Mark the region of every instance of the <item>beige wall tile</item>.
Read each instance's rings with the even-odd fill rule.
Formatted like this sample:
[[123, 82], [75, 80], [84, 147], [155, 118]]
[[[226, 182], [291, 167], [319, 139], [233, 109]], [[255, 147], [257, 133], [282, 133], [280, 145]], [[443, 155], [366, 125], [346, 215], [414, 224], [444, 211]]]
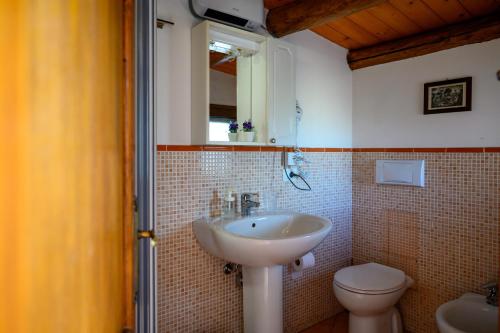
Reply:
[[158, 325], [160, 333], [191, 332], [243, 332], [242, 288], [236, 286], [233, 276], [225, 276], [222, 271], [224, 261], [211, 256], [198, 246], [191, 229], [191, 222], [203, 216], [220, 214], [223, 193], [231, 186], [239, 195], [243, 192], [255, 192], [274, 195], [280, 208], [323, 216], [333, 221], [333, 231], [314, 251], [316, 262], [315, 268], [304, 272], [297, 280], [292, 280], [289, 267], [285, 267], [283, 276], [284, 288], [284, 327], [286, 332], [297, 332], [343, 310], [333, 295], [332, 283], [334, 271], [349, 265], [352, 256], [351, 167], [351, 153], [305, 153], [306, 157], [312, 162], [307, 168], [313, 192], [304, 192], [293, 189], [290, 184], [282, 180], [281, 154], [276, 152], [248, 152], [162, 151], [157, 153], [157, 206], [159, 243], [158, 248]]
[[[375, 261], [401, 269], [416, 280], [416, 285], [401, 299], [401, 308], [405, 326], [410, 332], [437, 332], [434, 316], [437, 306], [470, 291], [481, 292], [480, 284], [498, 278], [499, 264], [498, 255], [499, 251], [500, 155], [491, 153], [386, 153], [360, 152], [353, 154], [353, 255], [355, 263]], [[377, 159], [426, 159], [426, 188], [374, 184], [374, 165]]]
[[[243, 327], [242, 308], [242, 289], [235, 285], [233, 277], [222, 274], [223, 261], [209, 255], [200, 248], [192, 233], [191, 222], [200, 217], [220, 214], [223, 194], [228, 187], [233, 187], [238, 194], [249, 191], [275, 195], [278, 207], [327, 217], [334, 223], [333, 231], [315, 251], [317, 265], [292, 281], [290, 267], [285, 267], [283, 278], [284, 286], [284, 327], [286, 332], [297, 332], [342, 310], [333, 294], [332, 282], [335, 271], [350, 264], [352, 258], [355, 264], [373, 261], [399, 268], [415, 279], [416, 285], [401, 299], [400, 306], [406, 330], [414, 333], [436, 332], [434, 314], [437, 306], [468, 291], [478, 291], [482, 283], [497, 277], [498, 268], [500, 207], [500, 153], [415, 153], [405, 152], [305, 153], [312, 163], [308, 167], [313, 192], [299, 192], [282, 180], [279, 152], [162, 151], [157, 154], [157, 205], [159, 245], [158, 250], [158, 318], [159, 332], [241, 332]], [[419, 188], [374, 184], [375, 159], [426, 159], [426, 188]]]

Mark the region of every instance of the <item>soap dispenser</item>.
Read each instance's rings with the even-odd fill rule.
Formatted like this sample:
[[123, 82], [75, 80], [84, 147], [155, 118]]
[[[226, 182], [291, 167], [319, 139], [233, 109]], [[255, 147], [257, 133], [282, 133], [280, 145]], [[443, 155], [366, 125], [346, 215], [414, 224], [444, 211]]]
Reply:
[[236, 213], [236, 201], [233, 189], [229, 188], [224, 196], [223, 211], [223, 216], [230, 217], [234, 216]]

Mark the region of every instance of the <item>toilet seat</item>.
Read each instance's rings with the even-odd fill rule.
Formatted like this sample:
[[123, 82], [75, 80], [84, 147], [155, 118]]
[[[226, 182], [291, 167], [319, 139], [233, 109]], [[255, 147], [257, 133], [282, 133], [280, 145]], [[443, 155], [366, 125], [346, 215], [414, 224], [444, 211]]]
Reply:
[[368, 263], [344, 268], [336, 272], [334, 278], [334, 283], [339, 287], [355, 293], [364, 294], [369, 294], [374, 295], [391, 293], [400, 290], [406, 286], [406, 274], [400, 270], [375, 263]]

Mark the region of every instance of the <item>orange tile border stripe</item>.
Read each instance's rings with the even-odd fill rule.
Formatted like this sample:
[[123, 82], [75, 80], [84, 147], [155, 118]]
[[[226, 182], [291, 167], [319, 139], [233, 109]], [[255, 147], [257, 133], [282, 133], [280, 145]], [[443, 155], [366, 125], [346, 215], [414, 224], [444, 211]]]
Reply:
[[442, 153], [446, 152], [446, 148], [415, 148], [414, 147], [413, 152], [420, 152], [425, 153], [423, 152], [430, 153]]
[[[408, 153], [500, 153], [500, 147], [457, 147], [441, 148], [437, 147], [423, 148], [418, 147], [416, 148], [323, 148], [308, 147], [300, 149], [304, 152], [360, 152], [385, 152]], [[157, 151], [208, 151], [231, 152], [279, 152], [284, 151], [292, 152], [293, 148], [289, 147], [273, 146], [248, 146], [216, 145], [157, 145]]]
[[447, 148], [447, 152], [454, 152], [458, 153], [465, 152], [476, 152], [476, 153], [480, 152], [484, 152], [484, 148]]
[[266, 146], [261, 146], [260, 149], [261, 152], [278, 152], [283, 151], [284, 148], [282, 147]]
[[307, 152], [325, 152], [325, 148], [305, 148], [301, 149], [302, 151]]

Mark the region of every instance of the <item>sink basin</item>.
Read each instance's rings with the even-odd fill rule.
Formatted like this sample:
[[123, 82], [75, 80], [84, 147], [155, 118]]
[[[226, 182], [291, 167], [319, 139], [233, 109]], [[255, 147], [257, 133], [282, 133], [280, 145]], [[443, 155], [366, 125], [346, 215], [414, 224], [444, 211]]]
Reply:
[[256, 213], [250, 216], [229, 218], [204, 218], [193, 222], [193, 231], [200, 245], [209, 253], [230, 262], [242, 265], [243, 287], [244, 333], [283, 333], [282, 280], [282, 265], [287, 264], [309, 252], [321, 242], [330, 232], [332, 225], [330, 221], [316, 216], [286, 212]]
[[193, 222], [193, 229], [196, 237], [204, 249], [213, 255], [234, 263], [257, 267], [287, 264], [307, 253], [319, 244], [330, 232], [332, 225], [330, 221], [316, 216], [286, 212], [274, 212], [272, 213], [262, 213], [246, 217], [201, 219]]
[[485, 296], [473, 293], [466, 293], [458, 299], [443, 304], [436, 310], [436, 319], [439, 330], [442, 333], [498, 333], [498, 307], [493, 306], [486, 303]]

